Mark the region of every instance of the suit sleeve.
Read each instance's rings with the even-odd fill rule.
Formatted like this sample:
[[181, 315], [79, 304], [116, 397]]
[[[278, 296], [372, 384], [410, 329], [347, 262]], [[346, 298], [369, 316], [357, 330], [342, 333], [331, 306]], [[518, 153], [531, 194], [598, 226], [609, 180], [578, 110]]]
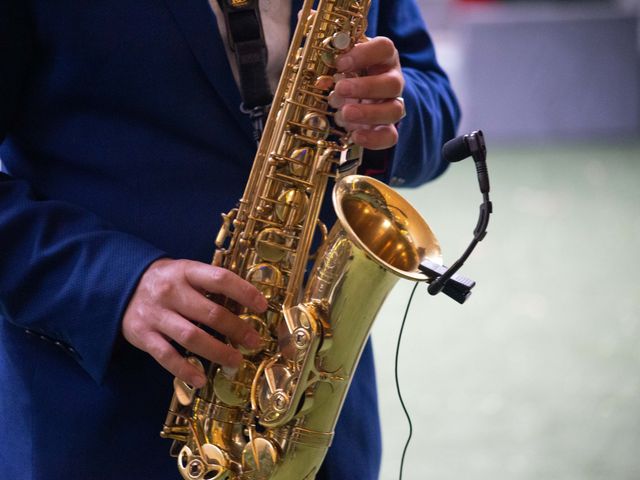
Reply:
[[[114, 342], [118, 335], [122, 316], [141, 275], [152, 261], [165, 255], [162, 251], [139, 239], [117, 230], [89, 212], [68, 203], [35, 197], [27, 182], [0, 172], [0, 321], [6, 321], [63, 345], [95, 381], [101, 382], [106, 372]], [[33, 49], [28, 15], [23, 2], [0, 0], [0, 144], [11, 134], [11, 127], [19, 115], [20, 101], [28, 85]]]
[[437, 62], [433, 44], [422, 19], [421, 13], [413, 0], [381, 0], [380, 5], [379, 22], [377, 26], [377, 35], [389, 37], [393, 41], [398, 51], [405, 80], [403, 95], [407, 115], [399, 124], [399, 142], [391, 151], [367, 152], [365, 159], [365, 167], [386, 181], [398, 186], [417, 186], [440, 175], [446, 168], [446, 164], [441, 157], [441, 148], [444, 143], [455, 136], [460, 117], [460, 109], [447, 77]]

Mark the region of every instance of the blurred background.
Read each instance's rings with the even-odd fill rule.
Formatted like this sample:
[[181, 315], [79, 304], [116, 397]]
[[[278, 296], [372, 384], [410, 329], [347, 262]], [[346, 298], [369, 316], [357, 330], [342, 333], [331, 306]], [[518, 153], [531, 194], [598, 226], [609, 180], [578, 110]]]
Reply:
[[[462, 307], [443, 295], [431, 297], [421, 285], [411, 306], [399, 358], [399, 380], [415, 427], [405, 463], [404, 478], [437, 480], [536, 479], [553, 480], [640, 479], [640, 252], [640, 73], [639, 0], [611, 1], [478, 1], [422, 0], [421, 6], [439, 54], [459, 96], [464, 116], [461, 134], [481, 127], [486, 135], [494, 208], [488, 234], [461, 272], [477, 281], [473, 296]], [[425, 216], [438, 237], [447, 263], [453, 262], [470, 241], [481, 200], [471, 160], [454, 165], [441, 178], [421, 188], [401, 190]], [[394, 388], [394, 355], [401, 319], [413, 284], [401, 281], [390, 296], [374, 325], [373, 340], [377, 363], [384, 446], [382, 480], [397, 479], [408, 426]]]

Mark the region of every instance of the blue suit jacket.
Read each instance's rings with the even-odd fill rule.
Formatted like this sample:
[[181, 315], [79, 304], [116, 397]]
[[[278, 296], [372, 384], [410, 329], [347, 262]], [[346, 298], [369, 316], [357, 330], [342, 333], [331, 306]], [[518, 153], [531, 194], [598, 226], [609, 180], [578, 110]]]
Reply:
[[[208, 0], [0, 0], [0, 151], [5, 173], [0, 174], [0, 414], [3, 444], [0, 450], [0, 476], [9, 479], [178, 479], [174, 461], [167, 454], [170, 442], [158, 437], [171, 394], [171, 377], [148, 356], [127, 344], [119, 334], [122, 314], [142, 272], [154, 260], [162, 256], [210, 261], [220, 212], [229, 210], [241, 194], [255, 153], [249, 120], [238, 111], [240, 101]], [[394, 152], [371, 157], [369, 167], [383, 177], [404, 179], [407, 186], [430, 180], [444, 169], [439, 157], [440, 145], [454, 134], [458, 111], [446, 77], [437, 65], [431, 44], [413, 0], [384, 0], [371, 7], [369, 35], [391, 36], [400, 52], [407, 83], [404, 94], [408, 112], [400, 127], [401, 140]], [[371, 349], [367, 347], [339, 423], [334, 443], [319, 479], [375, 479], [379, 467], [380, 443]], [[292, 7], [293, 17], [301, 5]]]

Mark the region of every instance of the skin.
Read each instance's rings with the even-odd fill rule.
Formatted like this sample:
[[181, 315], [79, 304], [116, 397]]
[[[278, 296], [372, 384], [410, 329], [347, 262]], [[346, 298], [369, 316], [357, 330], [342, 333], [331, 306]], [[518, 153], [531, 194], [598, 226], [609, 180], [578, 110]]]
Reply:
[[[260, 346], [261, 339], [258, 333], [230, 311], [204, 296], [206, 292], [227, 297], [257, 314], [267, 310], [267, 301], [254, 286], [230, 271], [203, 263], [187, 260], [161, 259], [152, 263], [142, 276], [123, 316], [122, 331], [125, 339], [134, 346], [148, 353], [163, 367], [176, 377], [198, 388], [205, 386], [205, 376], [172, 346], [171, 341], [208, 360], [227, 367], [238, 368], [243, 357], [236, 348], [216, 339], [197, 326], [202, 323], [228, 338], [235, 344], [253, 348]], [[348, 52], [337, 59], [338, 73], [366, 75], [339, 80], [335, 86], [335, 99], [345, 104], [338, 109], [335, 120], [349, 130], [353, 142], [369, 149], [386, 149], [396, 144], [398, 135], [395, 125], [404, 115], [404, 104], [396, 98], [401, 95], [404, 85], [398, 53], [391, 40], [384, 37], [377, 37], [356, 45]]]
[[404, 103], [396, 98], [402, 94], [404, 86], [404, 78], [402, 74], [398, 53], [392, 41], [385, 37], [377, 37], [365, 42], [357, 44], [346, 54], [338, 58], [337, 68], [340, 73], [352, 74], [365, 72], [366, 76], [346, 78], [337, 82], [335, 86], [335, 93], [348, 102], [338, 110], [337, 121], [352, 132], [352, 140], [357, 144], [369, 149], [374, 150], [390, 148], [397, 143], [398, 133], [395, 124], [401, 120], [404, 114]]

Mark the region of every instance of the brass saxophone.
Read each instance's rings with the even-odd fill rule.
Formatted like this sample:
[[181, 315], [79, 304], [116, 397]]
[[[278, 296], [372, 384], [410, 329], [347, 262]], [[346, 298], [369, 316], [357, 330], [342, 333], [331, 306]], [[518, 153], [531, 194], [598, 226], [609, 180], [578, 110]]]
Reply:
[[[417, 267], [425, 258], [440, 264], [440, 249], [436, 238], [416, 210], [393, 190], [375, 179], [352, 174], [362, 150], [350, 143], [348, 134], [336, 124], [328, 99], [333, 89], [336, 57], [364, 38], [369, 0], [321, 0], [313, 12], [311, 0], [305, 1], [244, 194], [236, 207], [224, 215], [212, 264], [227, 268], [256, 285], [270, 302], [266, 314], [256, 315], [225, 302], [263, 336], [263, 347], [253, 350], [239, 347], [246, 359], [236, 371], [213, 364], [206, 367], [194, 355], [188, 360], [207, 373], [207, 385], [197, 390], [175, 378], [174, 393], [161, 436], [175, 440], [171, 449], [184, 480], [313, 480], [332, 441], [334, 429], [351, 380], [377, 311], [399, 277], [420, 281], [428, 279]], [[318, 217], [329, 179], [334, 177], [333, 202], [338, 220], [329, 233]], [[323, 240], [315, 255], [310, 254], [315, 236]], [[313, 257], [315, 262], [307, 281], [304, 273]]]

